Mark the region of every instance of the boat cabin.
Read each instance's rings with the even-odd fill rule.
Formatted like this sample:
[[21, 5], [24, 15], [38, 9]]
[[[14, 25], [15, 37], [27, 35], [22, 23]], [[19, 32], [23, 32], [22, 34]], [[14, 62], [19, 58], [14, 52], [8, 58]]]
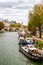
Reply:
[[30, 51], [32, 53], [37, 54], [38, 53], [38, 49], [34, 48], [30, 48], [29, 47], [28, 52]]
[[33, 44], [34, 42], [33, 43], [33, 38], [26, 38], [27, 45], [29, 42], [29, 44]]

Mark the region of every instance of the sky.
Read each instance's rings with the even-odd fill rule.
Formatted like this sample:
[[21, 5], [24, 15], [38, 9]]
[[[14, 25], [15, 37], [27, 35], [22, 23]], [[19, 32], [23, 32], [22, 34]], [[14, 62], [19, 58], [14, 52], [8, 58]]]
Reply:
[[34, 5], [35, 4], [40, 3], [40, 0], [0, 0], [0, 19], [5, 19], [14, 20], [18, 22], [19, 23], [23, 22], [25, 26], [28, 22], [28, 15], [29, 11], [33, 9]]

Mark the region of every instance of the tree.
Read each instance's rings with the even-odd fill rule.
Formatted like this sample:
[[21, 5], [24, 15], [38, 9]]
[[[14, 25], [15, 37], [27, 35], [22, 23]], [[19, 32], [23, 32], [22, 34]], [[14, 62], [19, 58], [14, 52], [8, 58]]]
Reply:
[[0, 22], [0, 30], [4, 28], [4, 23], [2, 22]]
[[10, 27], [21, 27], [21, 24], [10, 24]]
[[21, 27], [21, 24], [17, 23], [19, 24], [15, 24], [16, 27]]
[[35, 35], [36, 31], [36, 29], [34, 25], [33, 27], [32, 21], [29, 21], [28, 25], [28, 29], [31, 33]]
[[15, 27], [15, 24], [10, 24], [10, 27]]
[[[29, 14], [29, 21], [32, 21], [31, 26], [32, 27], [34, 27], [32, 28], [36, 30], [37, 26], [38, 28], [40, 33], [39, 37], [41, 38], [41, 28], [43, 24], [43, 5], [41, 4], [37, 4], [36, 6], [35, 4], [33, 11], [32, 10]], [[29, 24], [28, 25], [29, 27]]]

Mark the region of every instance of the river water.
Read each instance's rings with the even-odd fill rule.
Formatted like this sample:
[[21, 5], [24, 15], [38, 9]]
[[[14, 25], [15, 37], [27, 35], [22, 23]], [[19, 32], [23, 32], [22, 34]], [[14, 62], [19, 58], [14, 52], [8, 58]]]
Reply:
[[18, 34], [15, 32], [6, 32], [4, 33], [0, 33], [0, 65], [43, 65], [43, 63], [41, 62], [37, 62], [29, 59], [20, 52], [19, 51], [18, 38]]

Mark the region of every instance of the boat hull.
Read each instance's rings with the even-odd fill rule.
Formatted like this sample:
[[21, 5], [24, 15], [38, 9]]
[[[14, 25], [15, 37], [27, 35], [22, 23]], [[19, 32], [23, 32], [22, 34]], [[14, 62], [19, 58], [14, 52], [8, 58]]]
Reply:
[[19, 51], [21, 51], [24, 55], [33, 60], [39, 61], [43, 61], [43, 59], [39, 58], [40, 57], [35, 57], [31, 55], [29, 54], [31, 53], [28, 53], [25, 51], [20, 47], [19, 46]]
[[33, 44], [33, 43], [28, 42], [24, 40], [19, 40], [19, 45], [22, 45], [20, 44], [24, 45]]

